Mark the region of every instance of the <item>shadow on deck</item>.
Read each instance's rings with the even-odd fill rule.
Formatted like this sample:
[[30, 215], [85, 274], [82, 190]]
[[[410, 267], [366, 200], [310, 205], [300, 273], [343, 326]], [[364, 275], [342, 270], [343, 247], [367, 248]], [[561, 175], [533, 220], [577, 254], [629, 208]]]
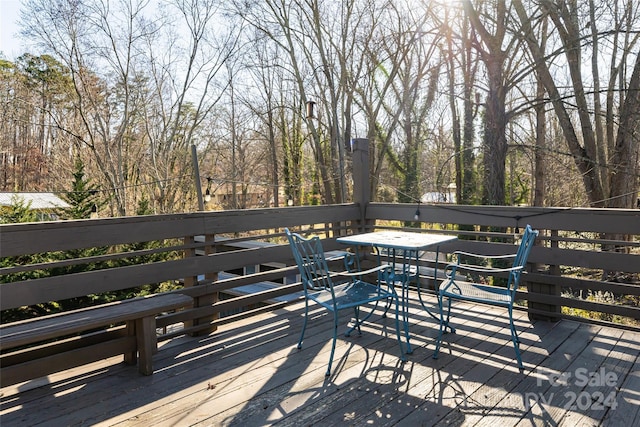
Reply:
[[115, 358], [1, 390], [1, 426], [34, 425], [244, 425], [446, 425], [503, 426], [514, 425], [640, 425], [640, 334], [616, 328], [570, 321], [530, 323], [525, 312], [515, 313], [521, 337], [525, 374], [518, 372], [503, 310], [459, 303], [454, 306], [457, 333], [446, 335], [439, 360], [432, 360], [438, 323], [413, 305], [411, 333], [415, 351], [401, 364], [392, 320], [376, 318], [363, 329], [363, 335], [339, 339], [331, 378], [324, 377], [330, 348], [330, 320], [325, 312], [312, 306], [314, 321], [309, 325], [302, 351], [295, 348], [302, 323], [303, 304], [298, 303], [281, 310], [220, 327], [217, 333], [202, 337], [184, 337], [164, 343], [154, 359], [155, 373], [150, 378], [137, 375], [136, 368], [117, 363]]

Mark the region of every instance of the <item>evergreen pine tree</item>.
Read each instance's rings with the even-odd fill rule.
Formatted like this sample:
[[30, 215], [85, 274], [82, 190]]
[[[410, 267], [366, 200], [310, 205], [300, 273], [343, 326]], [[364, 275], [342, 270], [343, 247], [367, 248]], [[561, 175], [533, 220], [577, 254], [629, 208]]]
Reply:
[[85, 178], [84, 164], [78, 156], [75, 161], [74, 166], [72, 187], [70, 192], [62, 196], [64, 200], [72, 206], [61, 211], [61, 217], [68, 219], [86, 219], [91, 217], [92, 209], [96, 206], [95, 199], [95, 191], [91, 189], [91, 182]]
[[20, 197], [16, 195], [13, 195], [10, 206], [7, 206], [0, 210], [0, 223], [5, 223], [9, 224], [12, 223], [35, 222], [39, 220], [36, 211], [32, 210], [30, 202], [26, 202]]

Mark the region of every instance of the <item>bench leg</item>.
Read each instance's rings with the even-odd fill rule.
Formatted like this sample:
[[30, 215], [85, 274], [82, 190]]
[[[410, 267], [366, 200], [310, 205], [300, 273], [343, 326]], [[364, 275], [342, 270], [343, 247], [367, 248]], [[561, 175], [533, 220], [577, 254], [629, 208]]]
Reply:
[[150, 375], [153, 373], [152, 360], [152, 356], [155, 352], [157, 347], [157, 340], [155, 328], [156, 324], [155, 320], [155, 316], [149, 316], [136, 320], [136, 336], [139, 356], [138, 365], [139, 372], [144, 375]]
[[[132, 352], [126, 353], [124, 355], [124, 362], [129, 365], [135, 365], [137, 362], [137, 349]], [[126, 321], [126, 327], [127, 335], [132, 336], [136, 336], [136, 321]], [[137, 338], [135, 342], [138, 342]]]

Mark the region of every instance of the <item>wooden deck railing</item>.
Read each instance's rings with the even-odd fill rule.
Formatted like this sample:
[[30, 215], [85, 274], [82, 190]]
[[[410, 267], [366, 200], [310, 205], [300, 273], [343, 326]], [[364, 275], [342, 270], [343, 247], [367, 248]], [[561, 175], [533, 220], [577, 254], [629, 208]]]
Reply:
[[[552, 319], [584, 313], [600, 321], [615, 321], [618, 326], [637, 329], [640, 317], [638, 275], [640, 268], [638, 219], [636, 211], [570, 210], [432, 205], [420, 207], [420, 221], [414, 221], [416, 206], [371, 204], [366, 208], [364, 222], [359, 204], [335, 206], [300, 207], [58, 222], [0, 225], [0, 255], [2, 259], [0, 297], [2, 323], [11, 322], [17, 313], [41, 313], [64, 306], [74, 309], [73, 301], [90, 296], [144, 286], [156, 292], [178, 285], [175, 291], [193, 297], [194, 306], [156, 316], [156, 327], [160, 341], [181, 335], [212, 332], [220, 325], [287, 305], [292, 299], [283, 296], [300, 294], [290, 250], [283, 237], [283, 226], [305, 233], [321, 234], [326, 250], [343, 249], [335, 240], [338, 235], [381, 228], [405, 228], [409, 224], [421, 230], [456, 234], [459, 239], [441, 248], [441, 260], [455, 250], [489, 254], [513, 253], [516, 222], [528, 223], [542, 231], [539, 243], [530, 254], [531, 270], [524, 278], [527, 288], [520, 291], [521, 305], [532, 316]], [[2, 361], [16, 361], [29, 357], [55, 357], [58, 342], [2, 351]], [[125, 318], [105, 330], [95, 332], [79, 341], [100, 345], [123, 333]], [[270, 286], [254, 293], [247, 285], [268, 282]], [[220, 277], [220, 272], [252, 273]], [[432, 265], [434, 260], [426, 256], [423, 262]], [[616, 280], [604, 280], [603, 274]], [[257, 241], [269, 244], [246, 244]]]
[[[414, 224], [415, 204], [371, 204], [366, 211], [366, 227], [361, 227], [359, 205], [349, 204], [336, 206], [300, 207], [58, 222], [0, 225], [0, 254], [6, 266], [0, 269], [4, 281], [0, 286], [0, 307], [5, 310], [47, 302], [159, 283], [185, 283], [180, 291], [197, 299], [193, 309], [163, 316], [158, 319], [159, 328], [186, 321], [186, 328], [168, 328], [167, 337], [210, 330], [217, 324], [274, 308], [263, 303], [278, 301], [280, 297], [300, 291], [300, 286], [290, 280], [295, 274], [290, 252], [282, 236], [283, 227], [311, 231], [324, 237], [327, 250], [342, 248], [334, 239], [337, 235], [379, 228], [407, 228], [404, 224], [419, 225], [421, 230], [455, 234], [460, 239], [442, 249], [443, 255], [459, 250], [491, 254], [512, 252], [515, 228], [528, 222], [542, 233], [530, 257], [532, 265], [526, 277], [527, 289], [522, 289], [519, 296], [532, 315], [552, 317], [585, 311], [598, 312], [601, 319], [625, 321], [630, 324], [640, 318], [640, 287], [637, 281], [640, 270], [640, 212], [597, 209], [551, 209], [438, 205], [420, 206], [420, 222]], [[271, 282], [273, 287], [255, 294], [231, 290], [258, 282]], [[231, 272], [250, 271], [256, 273], [216, 281], [216, 274], [223, 271]], [[263, 241], [272, 244], [252, 247], [239, 244], [248, 241]], [[243, 307], [253, 309], [221, 318], [220, 313], [236, 312]], [[10, 319], [3, 310], [2, 322]], [[228, 295], [226, 299], [219, 299], [220, 292]]]

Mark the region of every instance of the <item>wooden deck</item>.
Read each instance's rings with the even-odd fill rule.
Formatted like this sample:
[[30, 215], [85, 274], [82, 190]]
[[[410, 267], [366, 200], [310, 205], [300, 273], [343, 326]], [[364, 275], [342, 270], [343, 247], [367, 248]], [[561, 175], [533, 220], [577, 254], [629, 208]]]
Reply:
[[[411, 330], [416, 351], [401, 364], [391, 319], [374, 318], [360, 336], [339, 339], [331, 378], [324, 378], [330, 345], [330, 326], [327, 314], [313, 307], [314, 321], [310, 324], [302, 351], [295, 349], [303, 318], [301, 302], [285, 309], [222, 327], [217, 333], [204, 337], [184, 337], [164, 343], [154, 358], [155, 375], [148, 377], [139, 376], [135, 368], [109, 360], [1, 390], [1, 426], [121, 425], [125, 426], [258, 425], [302, 426], [321, 425], [458, 425], [472, 426], [585, 425], [640, 426], [640, 333], [572, 321], [530, 323], [525, 312], [517, 312], [517, 326], [521, 333], [525, 374], [518, 373], [503, 311], [482, 306], [455, 304], [457, 333], [447, 335], [439, 360], [432, 359], [438, 323], [413, 306]], [[557, 385], [550, 374], [561, 376]]]

